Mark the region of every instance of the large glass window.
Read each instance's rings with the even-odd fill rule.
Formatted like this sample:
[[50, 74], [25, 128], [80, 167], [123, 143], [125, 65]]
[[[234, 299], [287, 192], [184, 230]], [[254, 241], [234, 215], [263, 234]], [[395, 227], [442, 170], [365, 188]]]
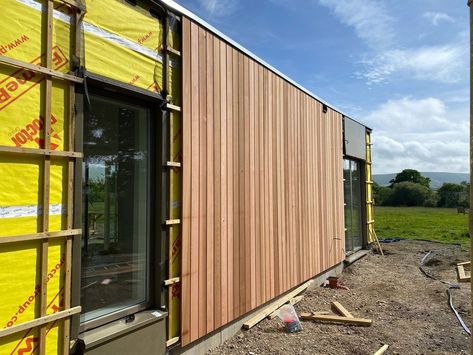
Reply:
[[362, 206], [361, 171], [361, 167], [359, 162], [354, 160], [344, 160], [344, 188], [345, 210], [345, 225], [346, 229], [345, 238], [345, 248], [347, 253], [355, 251], [362, 248]]
[[81, 318], [82, 323], [96, 320], [112, 314], [117, 317], [125, 312], [145, 306], [149, 299], [149, 244], [150, 240], [149, 213], [150, 151], [149, 147], [150, 111], [144, 106], [128, 103], [124, 100], [91, 94], [84, 121], [83, 206], [84, 236], [82, 241], [81, 294], [82, 313]]

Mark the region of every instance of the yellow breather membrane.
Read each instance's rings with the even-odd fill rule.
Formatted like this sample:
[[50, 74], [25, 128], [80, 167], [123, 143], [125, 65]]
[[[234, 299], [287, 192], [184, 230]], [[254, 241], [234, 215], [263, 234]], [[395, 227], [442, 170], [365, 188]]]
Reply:
[[[86, 0], [87, 12], [83, 22], [84, 47], [82, 62], [88, 71], [158, 93], [162, 88], [162, 24], [149, 12], [149, 6], [139, 2], [134, 7], [123, 0]], [[45, 118], [43, 117], [45, 84], [44, 76], [34, 72], [5, 65], [0, 66], [0, 145], [30, 148], [43, 148]], [[0, 153], [0, 237], [37, 233], [42, 231], [43, 157]], [[2, 288], [0, 307], [0, 329], [8, 328], [39, 317], [40, 269], [40, 241], [0, 244], [0, 284]], [[44, 27], [45, 1], [25, 0], [4, 0], [0, 25], [0, 55], [39, 65], [45, 65], [45, 31]], [[51, 150], [68, 150], [69, 82], [53, 79], [51, 105]], [[49, 231], [66, 230], [65, 208], [66, 204], [67, 162], [64, 158], [51, 157], [50, 183]], [[70, 8], [59, 1], [54, 1], [52, 65], [54, 70], [66, 73], [71, 71], [70, 42]], [[50, 240], [48, 254], [47, 313], [52, 314], [63, 309], [63, 286], [64, 242], [59, 238]], [[0, 354], [30, 354], [38, 347], [38, 330], [28, 330], [0, 339]], [[47, 326], [46, 354], [56, 354], [62, 351], [62, 322], [55, 322]], [[181, 171], [171, 172], [171, 218], [179, 218], [181, 201]], [[180, 105], [180, 66], [178, 58], [171, 58], [170, 97], [174, 104]], [[178, 289], [173, 291], [170, 306], [169, 338], [179, 335], [179, 318], [180, 298]], [[181, 125], [179, 116], [172, 120], [171, 154], [173, 160], [180, 161], [181, 149]], [[171, 243], [176, 250], [171, 255], [171, 275], [180, 275], [180, 228], [174, 228], [171, 233]], [[171, 22], [170, 45], [179, 50], [180, 41], [175, 24]]]

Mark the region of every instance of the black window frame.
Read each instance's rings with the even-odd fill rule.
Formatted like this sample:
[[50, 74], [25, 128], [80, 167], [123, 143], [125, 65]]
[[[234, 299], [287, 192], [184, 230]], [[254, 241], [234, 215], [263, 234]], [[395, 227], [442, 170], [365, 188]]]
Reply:
[[[72, 317], [71, 338], [76, 339], [80, 333], [108, 324], [117, 320], [126, 318], [140, 311], [154, 307], [160, 307], [162, 296], [159, 291], [159, 281], [162, 277], [158, 266], [161, 253], [157, 252], [161, 247], [157, 240], [160, 236], [161, 231], [160, 224], [155, 222], [160, 215], [162, 207], [159, 201], [161, 190], [162, 178], [156, 163], [161, 159], [162, 146], [161, 142], [162, 132], [163, 106], [166, 102], [160, 94], [156, 93], [127, 84], [93, 73], [85, 72], [85, 85], [75, 85], [76, 99], [74, 105], [76, 116], [75, 139], [77, 152], [83, 152], [83, 139], [84, 121], [90, 94], [116, 99], [118, 96], [128, 103], [147, 107], [150, 111], [148, 138], [149, 151], [148, 228], [149, 226], [147, 255], [148, 259], [147, 301], [97, 318], [86, 322], [81, 323], [79, 314]], [[73, 247], [72, 292], [72, 306], [80, 306], [81, 271], [81, 240], [76, 237]], [[75, 172], [74, 221], [75, 228], [82, 228], [82, 210], [83, 189], [82, 172], [83, 158], [77, 161]]]

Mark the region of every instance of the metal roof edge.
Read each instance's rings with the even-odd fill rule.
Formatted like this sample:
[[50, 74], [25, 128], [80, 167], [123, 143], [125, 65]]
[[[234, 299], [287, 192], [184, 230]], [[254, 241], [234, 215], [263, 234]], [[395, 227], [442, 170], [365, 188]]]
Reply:
[[[264, 66], [285, 80], [301, 90], [321, 103], [326, 105], [343, 116], [351, 118], [342, 111], [316, 95], [311, 91], [307, 89], [290, 78], [268, 63], [241, 45], [224, 34], [201, 18], [179, 4], [172, 0], [158, 0], [171, 9], [181, 14], [198, 23], [239, 50]], [[364, 124], [356, 121], [367, 128], [371, 129]]]

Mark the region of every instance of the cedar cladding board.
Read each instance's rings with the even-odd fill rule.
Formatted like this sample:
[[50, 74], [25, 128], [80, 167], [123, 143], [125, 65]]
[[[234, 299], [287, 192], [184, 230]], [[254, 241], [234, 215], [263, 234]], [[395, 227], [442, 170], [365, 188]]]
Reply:
[[182, 273], [182, 345], [187, 345], [344, 260], [344, 230], [342, 146], [342, 115], [328, 107], [327, 113], [322, 113], [322, 104], [189, 19], [183, 17], [183, 69], [183, 200]]

